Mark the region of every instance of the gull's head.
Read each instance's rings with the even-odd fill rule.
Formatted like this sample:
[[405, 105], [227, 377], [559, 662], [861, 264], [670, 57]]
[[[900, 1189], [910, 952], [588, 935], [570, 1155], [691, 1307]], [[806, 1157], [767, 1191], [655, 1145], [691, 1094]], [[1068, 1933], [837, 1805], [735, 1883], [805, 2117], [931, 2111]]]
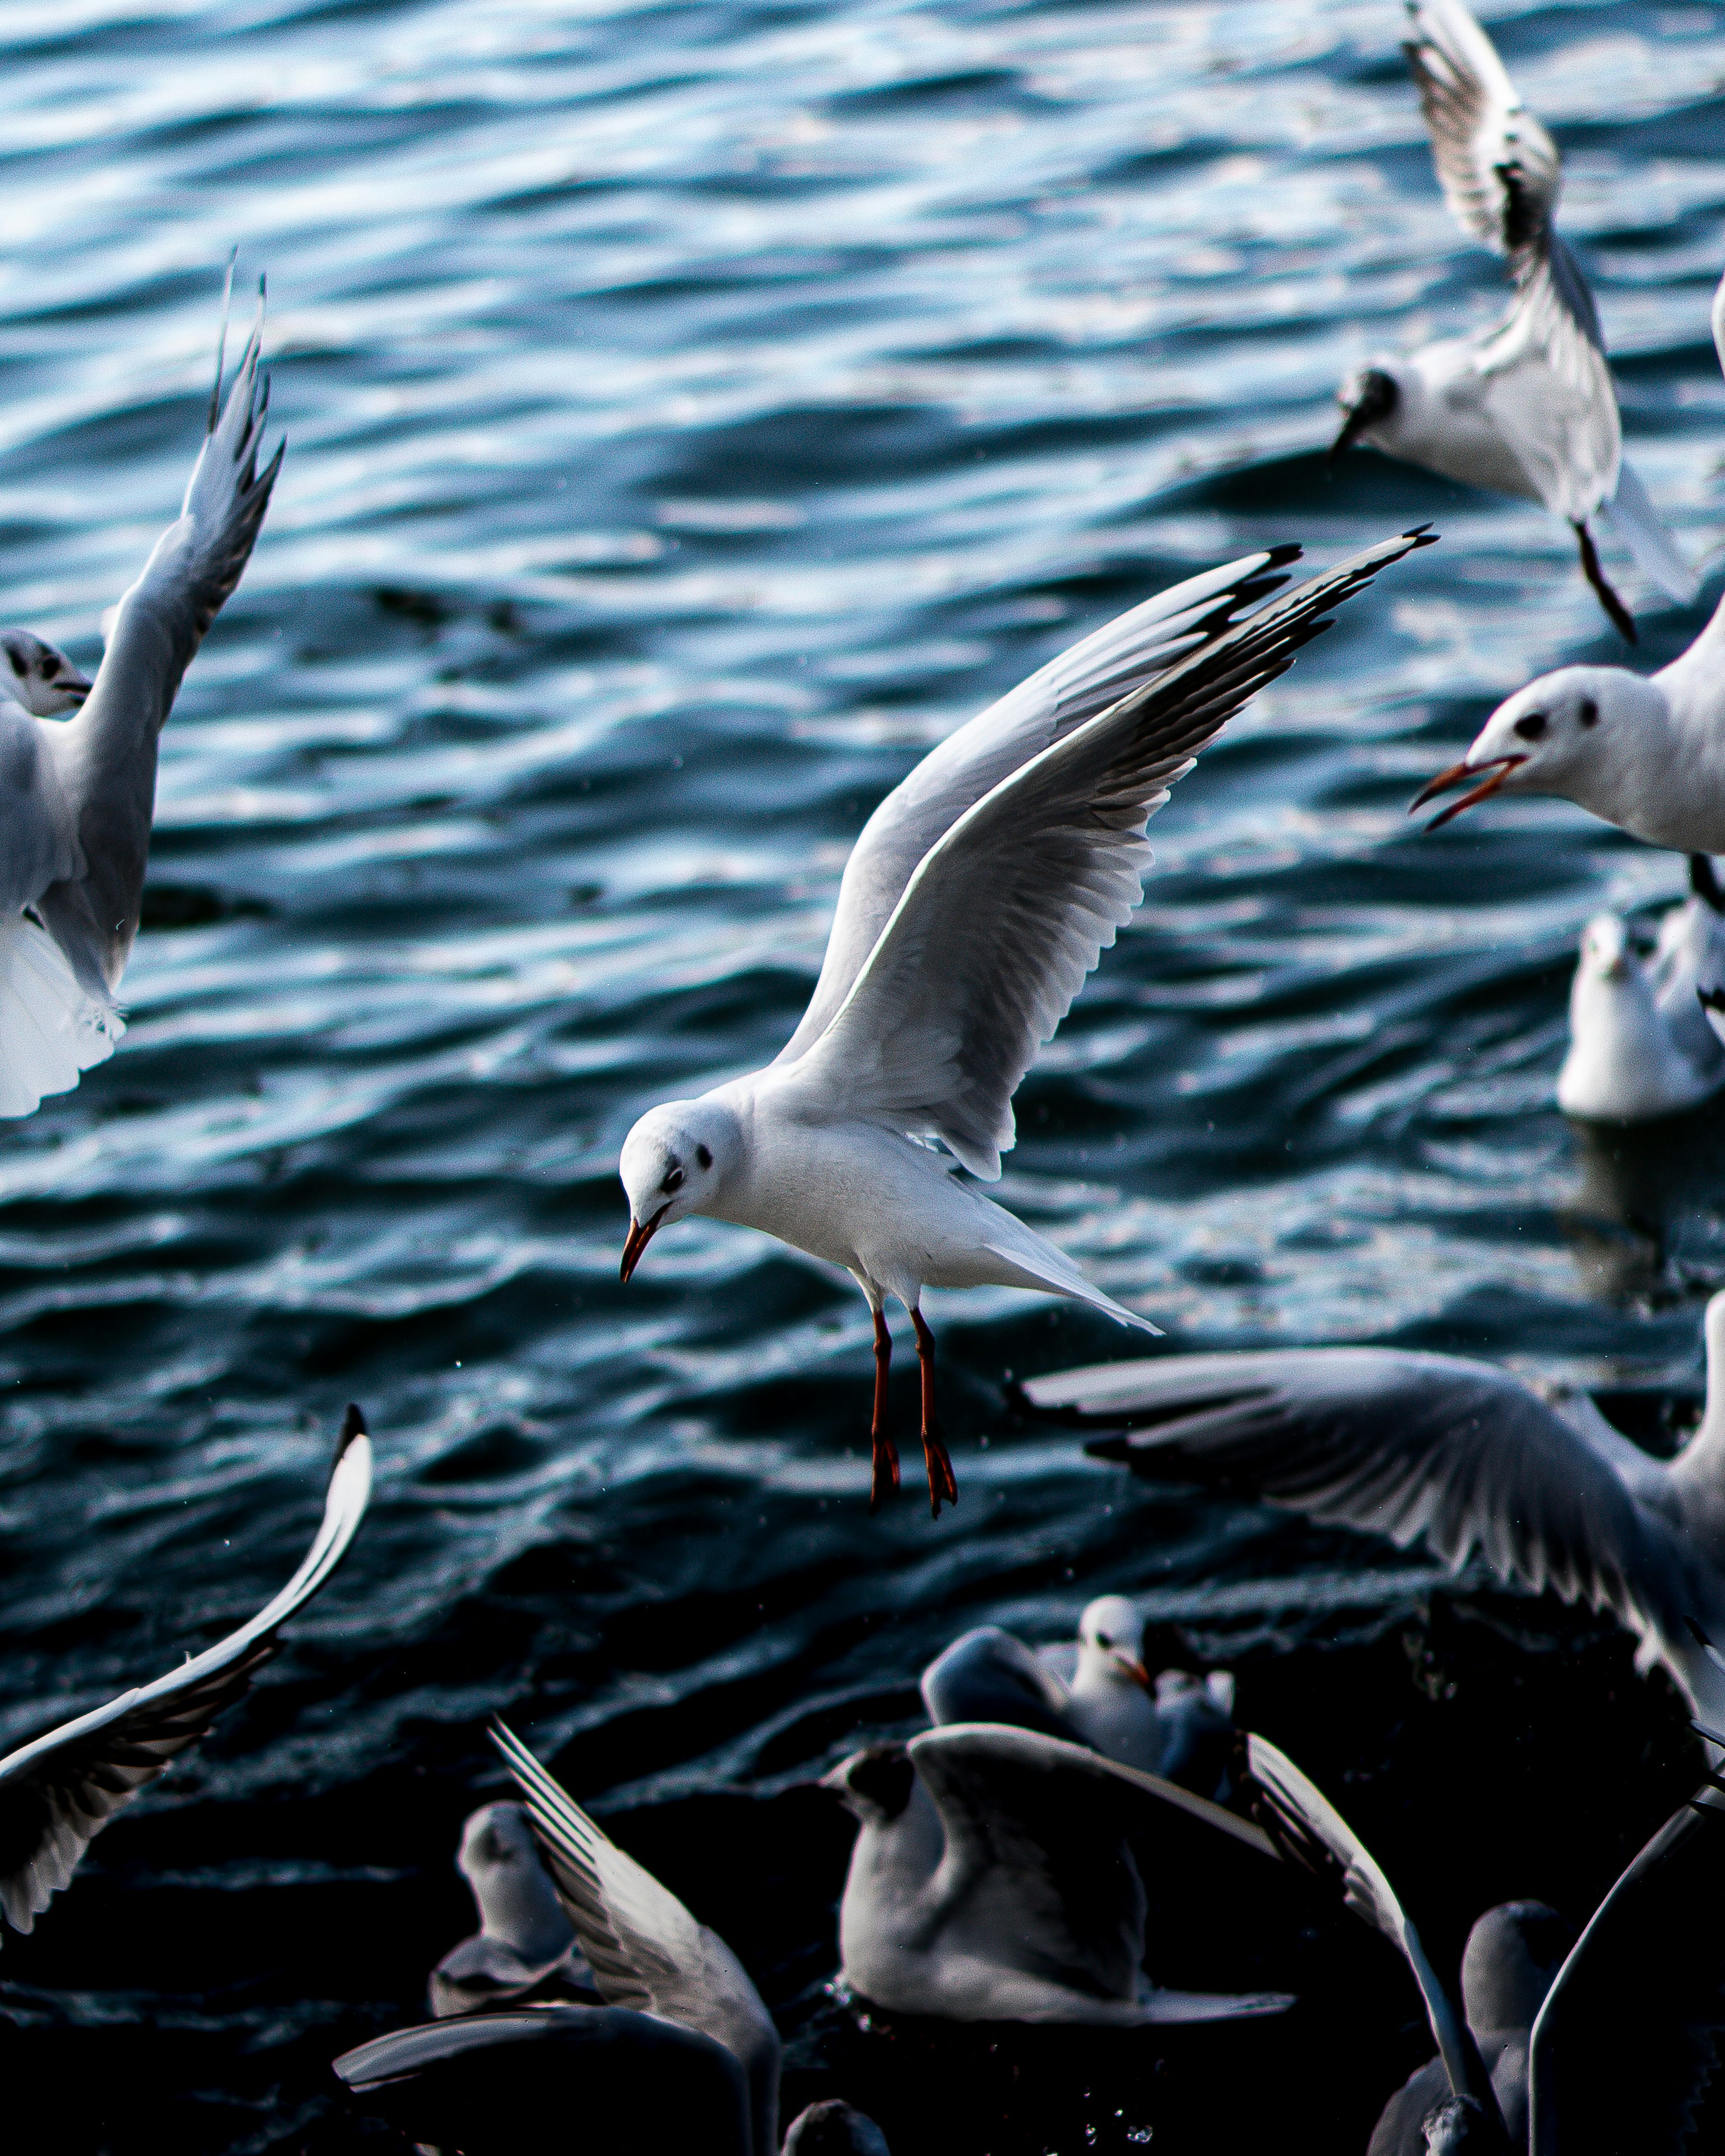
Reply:
[[484, 1933], [503, 1938], [530, 1958], [550, 1961], [562, 1956], [573, 1934], [542, 1861], [522, 1804], [499, 1800], [476, 1810], [465, 1822], [456, 1860], [457, 1867], [472, 1890]]
[[1152, 1683], [1142, 1659], [1144, 1620], [1136, 1604], [1124, 1596], [1112, 1595], [1099, 1598], [1086, 1607], [1081, 1618], [1079, 1633], [1080, 1665], [1085, 1673], [1109, 1681], [1127, 1683], [1147, 1689]]
[[708, 1207], [738, 1155], [742, 1137], [732, 1111], [710, 1096], [701, 1100], [665, 1104], [649, 1111], [632, 1128], [622, 1149], [619, 1168], [630, 1209], [630, 1225], [622, 1260], [621, 1279], [627, 1283], [649, 1240], [661, 1227]]
[[1608, 814], [1611, 784], [1619, 760], [1634, 756], [1637, 732], [1644, 742], [1652, 709], [1664, 710], [1663, 697], [1652, 685], [1620, 669], [1575, 665], [1538, 678], [1501, 705], [1487, 720], [1461, 762], [1435, 777], [1410, 804], [1410, 814], [1440, 794], [1466, 785], [1470, 789], [1441, 812], [1428, 828], [1435, 829], [1477, 803], [1503, 789], [1561, 795]]
[[1580, 942], [1579, 971], [1589, 981], [1616, 983], [1630, 979], [1639, 969], [1639, 961], [1632, 946], [1627, 926], [1620, 916], [1607, 912], [1595, 916], [1585, 927]]
[[0, 634], [0, 693], [9, 696], [36, 717], [62, 716], [80, 707], [93, 685], [62, 652], [28, 631], [14, 630]]
[[916, 1779], [915, 1766], [903, 1744], [873, 1744], [848, 1757], [821, 1779], [820, 1786], [834, 1793], [863, 1826], [885, 1827], [900, 1817], [909, 1805]]
[[1466, 1942], [1461, 1964], [1461, 1984], [1466, 2019], [1477, 2035], [1530, 2029], [1558, 1971], [1576, 1941], [1576, 1931], [1560, 1914], [1542, 1902], [1526, 1901], [1505, 1903], [1486, 1912], [1475, 1922]]
[[829, 2098], [810, 2106], [797, 2116], [788, 2130], [783, 2145], [783, 2156], [891, 2156], [885, 2137], [874, 2121], [841, 2100]]
[[1354, 371], [1337, 392], [1337, 400], [1343, 414], [1343, 423], [1328, 453], [1330, 462], [1358, 441], [1375, 442], [1380, 429], [1393, 418], [1401, 401], [1401, 388], [1394, 373], [1384, 364], [1374, 364]]

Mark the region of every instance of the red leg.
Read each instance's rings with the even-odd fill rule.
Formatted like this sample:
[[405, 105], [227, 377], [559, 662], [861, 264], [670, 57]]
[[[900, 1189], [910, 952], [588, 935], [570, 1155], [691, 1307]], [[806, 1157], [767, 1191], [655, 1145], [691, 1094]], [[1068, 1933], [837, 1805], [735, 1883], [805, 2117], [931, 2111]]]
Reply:
[[874, 1320], [876, 1369], [871, 1430], [872, 1472], [870, 1510], [874, 1514], [886, 1497], [896, 1492], [900, 1486], [900, 1468], [897, 1451], [886, 1430], [888, 1378], [892, 1343], [882, 1311], [874, 1311]]
[[932, 1516], [938, 1519], [942, 1500], [956, 1504], [958, 1492], [949, 1455], [937, 1431], [934, 1401], [933, 1372], [934, 1338], [918, 1308], [911, 1311], [917, 1340], [921, 1379], [922, 1438], [930, 1492]]

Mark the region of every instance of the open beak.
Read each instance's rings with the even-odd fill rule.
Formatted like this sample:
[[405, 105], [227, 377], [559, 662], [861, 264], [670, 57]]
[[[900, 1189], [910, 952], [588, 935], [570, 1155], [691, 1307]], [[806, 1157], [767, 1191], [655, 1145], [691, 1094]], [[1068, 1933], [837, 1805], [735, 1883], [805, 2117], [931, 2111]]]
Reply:
[[1410, 815], [1441, 793], [1486, 773], [1482, 781], [1442, 811], [1426, 827], [1429, 831], [1437, 829], [1470, 807], [1490, 797], [1502, 787], [1512, 771], [1528, 760], [1523, 755], [1510, 754], [1474, 766], [1464, 761], [1448, 768], [1430, 780], [1409, 805]]
[[1117, 1668], [1147, 1691], [1151, 1688], [1152, 1680], [1143, 1661], [1121, 1650], [1111, 1650], [1111, 1658]]
[[56, 678], [53, 685], [58, 690], [66, 694], [76, 696], [80, 703], [86, 699], [94, 685], [92, 681], [74, 671]]
[[660, 1208], [644, 1224], [632, 1219], [622, 1255], [619, 1276], [622, 1283], [628, 1284], [646, 1246], [661, 1223], [669, 1207]]

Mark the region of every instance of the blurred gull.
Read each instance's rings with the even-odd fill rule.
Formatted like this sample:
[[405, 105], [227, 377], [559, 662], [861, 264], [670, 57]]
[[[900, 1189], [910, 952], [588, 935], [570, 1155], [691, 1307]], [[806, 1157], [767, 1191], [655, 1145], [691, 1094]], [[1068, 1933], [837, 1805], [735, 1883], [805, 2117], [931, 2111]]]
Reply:
[[431, 1972], [429, 1988], [432, 2012], [439, 2018], [521, 2001], [593, 1990], [593, 1979], [521, 1804], [506, 1801], [490, 1803], [472, 1814], [464, 1825], [456, 1866], [471, 1889], [480, 1918], [480, 1930], [450, 1949]]
[[619, 1166], [632, 1215], [620, 1271], [625, 1281], [658, 1229], [694, 1212], [757, 1228], [853, 1274], [874, 1312], [875, 1363], [871, 1503], [898, 1486], [897, 1454], [886, 1430], [889, 1293], [911, 1312], [922, 1368], [922, 1430], [932, 1512], [957, 1496], [951, 1462], [935, 1427], [932, 1334], [919, 1310], [922, 1288], [1001, 1285], [1073, 1296], [1127, 1324], [1156, 1329], [1092, 1285], [1062, 1251], [951, 1173], [956, 1164], [993, 1182], [1015, 1136], [1011, 1099], [1024, 1074], [1142, 896], [1146, 823], [1202, 749], [1253, 693], [1281, 675], [1340, 603], [1425, 539], [1411, 533], [1371, 549], [1255, 612], [1299, 549], [1279, 547], [1188, 581], [1096, 631], [944, 741], [874, 811], [848, 863], [823, 968], [808, 1011], [776, 1062], [699, 1097], [653, 1108], [628, 1134]]
[[1260, 1829], [1177, 1785], [1110, 1761], [1086, 1748], [1019, 1727], [973, 1724], [939, 1727], [902, 1744], [873, 1745], [846, 1759], [824, 1779], [860, 1822], [839, 1915], [843, 1981], [886, 2011], [967, 2021], [999, 2020], [1126, 2026], [1246, 2018], [1281, 2011], [1294, 2002], [1286, 1994], [1185, 1993], [1150, 1984], [1143, 1972], [1147, 1900], [1127, 1838], [1128, 1827], [1162, 1805], [1173, 1805], [1265, 1854], [1275, 1853]]
[[267, 381], [258, 375], [263, 302], [223, 409], [219, 355], [208, 437], [189, 482], [180, 517], [159, 540], [141, 575], [119, 603], [105, 653], [92, 686], [38, 639], [5, 639], [0, 692], [0, 1117], [30, 1114], [44, 1096], [74, 1087], [81, 1071], [109, 1055], [123, 1028], [114, 998], [136, 935], [152, 819], [158, 737], [184, 673], [216, 613], [239, 579], [257, 536], [281, 460], [282, 445], [260, 473], [256, 467], [267, 402]]
[[1638, 2156], [1676, 2156], [1695, 2146], [1691, 2130], [1725, 2042], [1725, 1934], [1715, 1917], [1725, 1886], [1725, 1815], [1714, 1774], [1658, 1830], [1605, 1895], [1579, 1939], [1558, 1914], [1537, 1901], [1502, 1903], [1474, 1924], [1463, 1955], [1460, 2005], [1431, 1967], [1417, 1933], [1378, 1864], [1318, 1789], [1274, 1746], [1254, 1734], [1246, 1740], [1255, 1813], [1286, 1856], [1334, 1882], [1353, 1913], [1389, 1938], [1404, 1955], [1421, 1992], [1440, 2056], [1391, 2097], [1372, 2136], [1368, 2156], [1471, 2155], [1527, 2148], [1530, 2156], [1635, 2148]]
[[1404, 1548], [1420, 1541], [1458, 1571], [1476, 1555], [1504, 1583], [1608, 1609], [1640, 1639], [1639, 1666], [1662, 1665], [1702, 1717], [1725, 1727], [1725, 1677], [1691, 1635], [1692, 1621], [1725, 1635], [1725, 1293], [1706, 1309], [1707, 1399], [1702, 1422], [1674, 1460], [1656, 1460], [1615, 1429], [1584, 1393], [1541, 1394], [1508, 1371], [1458, 1358], [1384, 1348], [1319, 1348], [1169, 1357], [1070, 1370], [1026, 1381], [1017, 1389], [1027, 1405], [1086, 1427], [1124, 1430], [1086, 1448], [1154, 1481], [1217, 1485], [1240, 1501], [1266, 1500], [1322, 1522], [1381, 1533]]
[[[1701, 937], [1683, 916], [1702, 901], [1692, 899], [1671, 917], [1679, 923], [1651, 971], [1640, 963], [1623, 918], [1609, 912], [1594, 916], [1584, 932], [1569, 1005], [1571, 1044], [1557, 1081], [1557, 1102], [1565, 1114], [1585, 1121], [1635, 1122], [1671, 1116], [1694, 1107], [1725, 1084], [1725, 1051], [1707, 1025], [1692, 968]], [[1666, 961], [1662, 988], [1658, 961]]]
[[278, 1631], [321, 1589], [348, 1548], [369, 1502], [372, 1450], [360, 1410], [348, 1408], [329, 1480], [322, 1522], [303, 1562], [280, 1593], [242, 1628], [161, 1677], [41, 1736], [0, 1759], [0, 1910], [14, 1929], [28, 1934], [55, 1893], [66, 1887], [91, 1839], [140, 1791], [208, 1732], [218, 1715], [246, 1693], [254, 1673], [276, 1652]]
[[1581, 270], [1552, 225], [1560, 185], [1560, 157], [1547, 130], [1522, 104], [1490, 40], [1460, 0], [1408, 0], [1412, 35], [1404, 48], [1415, 77], [1444, 196], [1461, 228], [1507, 260], [1517, 296], [1504, 321], [1471, 337], [1440, 340], [1407, 357], [1381, 358], [1355, 373], [1337, 394], [1347, 417], [1331, 454], [1358, 440], [1461, 483], [1539, 501], [1574, 528], [1584, 573], [1614, 624], [1634, 643], [1634, 620], [1602, 572], [1587, 520], [1603, 506], [1645, 573], [1676, 602], [1692, 602], [1697, 583], [1622, 455], [1620, 416], [1594, 302]]

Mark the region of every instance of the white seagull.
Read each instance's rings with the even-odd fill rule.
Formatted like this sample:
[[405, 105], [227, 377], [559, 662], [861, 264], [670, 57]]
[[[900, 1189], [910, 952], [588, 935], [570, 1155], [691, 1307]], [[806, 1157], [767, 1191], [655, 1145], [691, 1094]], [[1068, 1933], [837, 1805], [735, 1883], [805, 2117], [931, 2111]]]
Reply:
[[1246, 1740], [1255, 1814], [1285, 1855], [1334, 1882], [1351, 1910], [1400, 1949], [1419, 1986], [1440, 2056], [1390, 2097], [1370, 2142], [1371, 2156], [1506, 2156], [1512, 2148], [1534, 2156], [1571, 2156], [1578, 2149], [1635, 2149], [1640, 2156], [1682, 2156], [1725, 2043], [1725, 1935], [1714, 1918], [1725, 1888], [1725, 1786], [1714, 1774], [1655, 1834], [1605, 1895], [1580, 1936], [1543, 1903], [1512, 1902], [1487, 1912], [1472, 1928], [1463, 1958], [1460, 2003], [1432, 1969], [1419, 1936], [1379, 1865], [1317, 1787], [1274, 1746], [1255, 1734]]
[[1694, 968], [1702, 932], [1690, 911], [1706, 903], [1693, 898], [1672, 911], [1652, 969], [1643, 966], [1622, 916], [1609, 912], [1594, 916], [1584, 931], [1569, 1006], [1571, 1045], [1557, 1080], [1557, 1103], [1565, 1114], [1581, 1120], [1629, 1123], [1660, 1119], [1692, 1109], [1725, 1085], [1725, 1051], [1707, 1022]]
[[1403, 1548], [1421, 1542], [1458, 1572], [1476, 1556], [1504, 1584], [1609, 1610], [1639, 1638], [1639, 1666], [1663, 1665], [1699, 1717], [1725, 1728], [1725, 1676], [1693, 1637], [1692, 1625], [1725, 1637], [1725, 1292], [1706, 1309], [1707, 1401], [1702, 1421], [1674, 1460], [1656, 1460], [1611, 1425], [1584, 1393], [1541, 1394], [1507, 1370], [1459, 1358], [1385, 1348], [1318, 1348], [1168, 1357], [1049, 1373], [1014, 1389], [1029, 1407], [1082, 1427], [1122, 1431], [1086, 1448], [1153, 1481], [1218, 1486], [1241, 1502], [1267, 1501], [1320, 1522], [1383, 1534]]
[[370, 1499], [372, 1449], [359, 1409], [348, 1407], [328, 1484], [322, 1521], [305, 1558], [286, 1585], [259, 1613], [233, 1634], [155, 1681], [52, 1730], [0, 1758], [0, 1911], [15, 1931], [28, 1934], [55, 1893], [66, 1887], [90, 1840], [133, 1797], [208, 1732], [216, 1717], [248, 1691], [252, 1676], [276, 1651], [279, 1631], [322, 1587], [350, 1546]]
[[157, 542], [140, 576], [119, 602], [95, 684], [32, 665], [8, 644], [9, 668], [0, 665], [0, 1117], [28, 1115], [45, 1096], [74, 1087], [82, 1071], [110, 1055], [123, 1028], [114, 999], [136, 936], [153, 812], [158, 737], [187, 665], [249, 559], [280, 467], [284, 445], [258, 470], [269, 388], [258, 372], [263, 302], [224, 408], [219, 356], [208, 436], [189, 482], [180, 516]]
[[1279, 583], [1297, 547], [1279, 547], [1187, 581], [1096, 632], [945, 740], [874, 811], [847, 865], [823, 968], [807, 1013], [775, 1063], [691, 1100], [655, 1107], [628, 1134], [619, 1166], [632, 1215], [620, 1271], [625, 1282], [656, 1231], [693, 1212], [756, 1228], [852, 1273], [875, 1315], [872, 1504], [898, 1486], [897, 1454], [886, 1430], [889, 1293], [911, 1312], [921, 1360], [922, 1433], [932, 1512], [957, 1494], [949, 1458], [935, 1430], [932, 1335], [919, 1310], [922, 1287], [1014, 1286], [1074, 1297], [1127, 1324], [1157, 1329], [1095, 1286], [1062, 1251], [951, 1173], [957, 1164], [992, 1182], [1015, 1137], [1012, 1096], [1142, 894], [1147, 819], [1228, 719], [1328, 624], [1331, 610], [1427, 537], [1412, 533], [1382, 544], [1240, 619]]
[[1692, 603], [1697, 584], [1622, 454], [1620, 415], [1594, 298], [1578, 264], [1552, 225], [1560, 186], [1560, 155], [1544, 126], [1523, 106], [1491, 41], [1460, 0], [1407, 0], [1413, 34], [1404, 48], [1416, 80], [1445, 199], [1462, 229], [1507, 260], [1517, 296], [1504, 321], [1471, 337], [1441, 340], [1406, 357], [1379, 358], [1352, 376], [1337, 394], [1346, 417], [1331, 456], [1358, 441], [1462, 483], [1538, 501], [1573, 526], [1584, 573], [1614, 624], [1634, 643], [1635, 621], [1602, 572], [1588, 520], [1603, 507], [1646, 573], [1675, 601]]
[[1282, 2011], [1294, 2002], [1287, 1994], [1184, 1993], [1150, 1984], [1143, 1972], [1147, 1900], [1127, 1834], [1160, 1799], [1267, 1856], [1276, 1853], [1261, 1830], [1194, 1793], [1073, 1744], [1018, 1727], [962, 1723], [927, 1731], [905, 1745], [874, 1745], [847, 1758], [824, 1779], [860, 1823], [839, 1913], [842, 1981], [885, 2011], [967, 2022], [999, 2020], [1123, 2026], [1248, 2018]]
[[439, 2019], [475, 2010], [593, 1989], [593, 1979], [543, 1861], [522, 1805], [507, 1801], [490, 1803], [472, 1814], [464, 1825], [456, 1864], [473, 1893], [480, 1928], [447, 1952], [431, 1973], [428, 1988], [432, 2011]]

